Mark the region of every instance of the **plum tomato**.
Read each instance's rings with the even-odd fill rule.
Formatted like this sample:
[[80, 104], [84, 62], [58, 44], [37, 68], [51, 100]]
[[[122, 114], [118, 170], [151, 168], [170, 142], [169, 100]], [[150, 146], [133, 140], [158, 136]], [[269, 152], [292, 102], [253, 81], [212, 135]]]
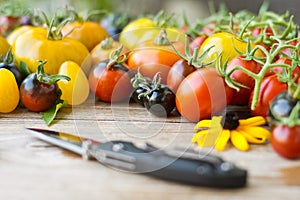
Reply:
[[[266, 117], [271, 102], [277, 95], [286, 90], [288, 89], [287, 84], [279, 81], [277, 75], [266, 76], [262, 81], [262, 82], [259, 93], [258, 101], [256, 106], [254, 110], [251, 110], [252, 114], [260, 116]], [[250, 105], [251, 103], [253, 98], [254, 92], [252, 91], [249, 102]]]
[[0, 68], [0, 113], [9, 113], [13, 111], [18, 106], [19, 102], [19, 89], [16, 81], [14, 76], [12, 72], [7, 69], [3, 68]]
[[278, 125], [273, 128], [270, 140], [273, 148], [277, 153], [283, 157], [287, 158], [292, 159], [296, 158], [300, 156], [300, 126], [298, 125], [291, 127], [281, 124], [283, 125]]
[[107, 102], [116, 102], [124, 100], [129, 97], [132, 92], [132, 88], [130, 80], [131, 79], [130, 75], [130, 71], [125, 63], [121, 64], [115, 63], [111, 66], [108, 66], [109, 60], [108, 60], [97, 63], [92, 69], [88, 77], [91, 90], [101, 100]]
[[[255, 80], [251, 77], [245, 73], [240, 70], [236, 70], [231, 74], [230, 78], [234, 80], [236, 82], [246, 87], [247, 88], [241, 87], [240, 86], [240, 90], [234, 92], [232, 100], [229, 104], [236, 105], [248, 105], [249, 100], [250, 96], [255, 84]], [[238, 66], [242, 67], [256, 74], [258, 74], [262, 68], [261, 64], [260, 64], [253, 60], [244, 60], [244, 57], [240, 56], [237, 56], [230, 61], [227, 66], [226, 69], [227, 72], [231, 70], [233, 67]]]
[[218, 74], [215, 68], [202, 68], [193, 72], [185, 78], [179, 86], [176, 95], [176, 107], [180, 114], [188, 120], [194, 122], [211, 117], [211, 116], [220, 112], [227, 106], [231, 99], [233, 91], [233, 89], [228, 87], [225, 83], [224, 79]]

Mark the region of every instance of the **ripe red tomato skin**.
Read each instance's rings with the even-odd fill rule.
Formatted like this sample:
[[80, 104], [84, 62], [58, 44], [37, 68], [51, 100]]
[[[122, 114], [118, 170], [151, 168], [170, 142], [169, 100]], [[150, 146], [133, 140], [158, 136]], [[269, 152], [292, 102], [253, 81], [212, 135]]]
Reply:
[[294, 159], [300, 156], [300, 126], [289, 127], [286, 125], [277, 125], [279, 126], [275, 126], [272, 132], [270, 140], [273, 148], [280, 156], [290, 159]]
[[197, 37], [193, 40], [192, 41], [189, 46], [192, 51], [193, 52], [195, 48], [200, 48], [203, 43], [207, 37], [208, 36], [202, 35], [201, 35]]
[[[271, 102], [277, 95], [286, 90], [287, 90], [287, 84], [283, 83], [279, 81], [277, 75], [272, 75], [264, 78], [261, 85], [257, 104], [254, 110], [251, 110], [252, 114], [254, 115], [266, 117]], [[254, 94], [252, 90], [249, 102], [249, 104], [251, 104], [253, 97]]]
[[89, 82], [91, 90], [100, 100], [107, 102], [116, 102], [124, 100], [130, 96], [132, 89], [132, 87], [130, 81], [130, 77], [128, 73], [129, 72], [124, 71], [116, 66], [112, 67], [108, 69], [107, 66], [107, 62], [101, 62], [94, 66], [89, 75]]
[[[234, 92], [232, 100], [229, 104], [236, 105], [247, 105], [249, 101], [249, 98], [253, 89], [255, 84], [255, 80], [240, 70], [235, 70], [231, 75], [230, 77], [237, 82], [249, 88], [240, 88], [239, 92], [237, 91]], [[247, 61], [243, 60], [243, 56], [238, 56], [234, 58], [228, 63], [226, 70], [228, 71], [230, 70], [235, 66], [240, 66], [256, 74], [260, 72], [261, 68], [261, 64], [258, 63], [253, 60]]]
[[59, 90], [57, 84], [48, 84], [42, 83], [37, 80], [36, 75], [34, 72], [33, 74], [32, 74], [25, 78], [20, 87], [20, 98], [23, 105], [28, 109], [35, 112], [40, 112], [45, 111], [54, 106], [58, 98]]
[[185, 78], [179, 86], [176, 95], [176, 107], [180, 114], [188, 120], [192, 122], [196, 122], [200, 120], [208, 118], [217, 113], [223, 110], [231, 99], [233, 90], [226, 85], [222, 77], [219, 76], [215, 68], [202, 68], [193, 72]]
[[[280, 57], [282, 58], [277, 59], [274, 64], [283, 64], [292, 65], [292, 61], [289, 59], [285, 57]], [[267, 71], [267, 75], [271, 75], [275, 73], [276, 72], [280, 73], [281, 75], [283, 71], [283, 70], [287, 70], [281, 67], [273, 67], [273, 69], [272, 67], [268, 73]], [[300, 67], [298, 66], [293, 70], [292, 75], [294, 77], [300, 77]]]
[[167, 78], [167, 85], [175, 94], [180, 84], [183, 80], [186, 77], [191, 73], [195, 71], [197, 69], [193, 66], [188, 64], [188, 62], [182, 59], [181, 59], [175, 63], [171, 68], [169, 71]]

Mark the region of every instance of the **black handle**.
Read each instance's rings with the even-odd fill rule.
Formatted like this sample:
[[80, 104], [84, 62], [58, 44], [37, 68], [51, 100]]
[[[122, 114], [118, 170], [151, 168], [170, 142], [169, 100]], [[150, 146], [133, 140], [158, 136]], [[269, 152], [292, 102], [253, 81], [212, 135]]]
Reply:
[[246, 186], [247, 171], [237, 167], [231, 163], [223, 161], [221, 158], [214, 156], [208, 155], [202, 158], [190, 158], [174, 156], [169, 153], [151, 146], [147, 145], [141, 148], [134, 145], [133, 143], [121, 141], [113, 141], [102, 144], [92, 151], [94, 153], [94, 157], [104, 164], [106, 164], [129, 171], [150, 175], [158, 178], [190, 184], [211, 187], [234, 188]]

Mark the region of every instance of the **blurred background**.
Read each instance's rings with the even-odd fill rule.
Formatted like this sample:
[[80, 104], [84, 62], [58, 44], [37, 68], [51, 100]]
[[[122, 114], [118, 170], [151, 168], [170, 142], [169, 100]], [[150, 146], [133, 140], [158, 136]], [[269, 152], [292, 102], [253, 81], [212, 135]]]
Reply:
[[[208, 0], [83, 0], [33, 0], [0, 0], [1, 3], [6, 2], [18, 2], [23, 6], [29, 8], [40, 8], [47, 12], [52, 12], [66, 5], [70, 5], [78, 11], [96, 9], [106, 9], [111, 11], [124, 13], [125, 12], [135, 16], [138, 15], [147, 13], [155, 13], [162, 9], [176, 14], [179, 18], [185, 13], [189, 21], [193, 22], [195, 19], [209, 16]], [[212, 0], [217, 10], [220, 3], [224, 3], [231, 12], [235, 12], [242, 9], [246, 9], [255, 13], [257, 13], [260, 6], [264, 1], [260, 0], [242, 1], [244, 0]], [[295, 20], [299, 25], [300, 21], [300, 14], [297, 9], [300, 7], [300, 0], [265, 0], [270, 3], [269, 9], [275, 11], [280, 14], [288, 11], [295, 16]]]

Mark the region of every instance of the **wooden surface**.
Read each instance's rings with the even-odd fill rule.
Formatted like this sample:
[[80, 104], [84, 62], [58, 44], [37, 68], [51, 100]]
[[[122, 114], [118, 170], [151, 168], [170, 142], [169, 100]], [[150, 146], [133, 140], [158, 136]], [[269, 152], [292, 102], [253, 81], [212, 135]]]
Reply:
[[36, 200], [60, 199], [66, 200], [121, 199], [139, 200], [146, 199], [184, 199], [188, 200], [213, 199], [299, 199], [300, 193], [300, 160], [287, 160], [280, 157], [273, 151], [270, 145], [252, 146], [250, 152], [241, 152], [231, 147], [221, 153], [217, 153], [210, 149], [198, 149], [199, 151], [215, 153], [239, 166], [248, 170], [249, 174], [247, 187], [239, 189], [225, 190], [199, 187], [164, 181], [146, 176], [121, 172], [103, 166], [96, 162], [83, 160], [79, 157], [71, 153], [38, 140], [25, 132], [25, 127], [34, 127], [45, 128], [78, 134], [100, 140], [123, 139], [138, 142], [147, 141], [161, 148], [168, 148], [174, 146], [180, 146], [184, 148], [191, 147], [190, 141], [193, 134], [193, 124], [176, 115], [167, 119], [154, 117], [138, 105], [126, 103], [114, 105], [98, 102], [91, 98], [86, 104], [76, 107], [66, 107], [61, 110], [55, 123], [48, 128], [42, 120], [40, 114], [29, 112], [25, 109], [17, 109], [12, 114], [0, 114], [0, 199], [11, 200], [21, 199]]

